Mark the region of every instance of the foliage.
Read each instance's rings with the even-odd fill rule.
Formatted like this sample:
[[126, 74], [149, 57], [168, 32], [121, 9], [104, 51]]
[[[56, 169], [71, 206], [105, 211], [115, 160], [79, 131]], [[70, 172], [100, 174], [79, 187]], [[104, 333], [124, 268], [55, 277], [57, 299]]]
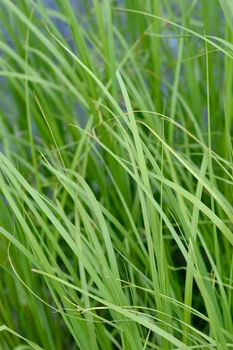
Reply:
[[1, 246], [0, 329], [0, 344], [2, 350], [45, 349], [105, 349], [143, 350], [148, 349], [228, 349], [233, 346], [233, 254], [233, 215], [232, 204], [233, 192], [232, 137], [233, 99], [233, 5], [231, 0], [195, 0], [191, 1], [163, 0], [86, 1], [56, 0], [50, 8], [45, 0], [1, 0], [0, 61], [1, 91], [0, 112], [0, 242]]

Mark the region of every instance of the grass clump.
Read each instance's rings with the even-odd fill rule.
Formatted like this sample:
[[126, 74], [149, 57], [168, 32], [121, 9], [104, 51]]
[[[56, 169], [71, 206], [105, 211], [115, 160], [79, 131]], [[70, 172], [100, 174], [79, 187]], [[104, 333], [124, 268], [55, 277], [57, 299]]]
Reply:
[[50, 7], [46, 0], [0, 0], [0, 46], [1, 54], [0, 69], [2, 98], [0, 104], [0, 238], [1, 246], [0, 341], [1, 349], [79, 349], [83, 350], [112, 349], [136, 350], [155, 349], [213, 349], [224, 350], [233, 347], [233, 260], [232, 256], [233, 234], [232, 186], [233, 182], [232, 147], [233, 87], [233, 6], [231, 0], [167, 1], [119, 1], [101, 0], [85, 1], [55, 0]]

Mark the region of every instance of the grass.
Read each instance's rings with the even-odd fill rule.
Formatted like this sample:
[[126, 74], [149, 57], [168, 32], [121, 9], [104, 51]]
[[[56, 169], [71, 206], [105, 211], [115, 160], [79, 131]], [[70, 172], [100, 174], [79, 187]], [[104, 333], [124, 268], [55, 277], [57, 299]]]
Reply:
[[120, 2], [107, 0], [80, 1], [56, 0], [50, 8], [45, 0], [0, 0], [0, 84], [1, 88], [0, 115], [0, 272], [1, 276], [0, 299], [0, 348], [4, 350], [43, 349], [47, 350], [72, 349], [88, 350], [211, 349], [226, 350], [233, 347], [233, 231], [233, 170], [232, 155], [233, 83], [233, 5], [231, 0], [157, 1], [124, 0]]

